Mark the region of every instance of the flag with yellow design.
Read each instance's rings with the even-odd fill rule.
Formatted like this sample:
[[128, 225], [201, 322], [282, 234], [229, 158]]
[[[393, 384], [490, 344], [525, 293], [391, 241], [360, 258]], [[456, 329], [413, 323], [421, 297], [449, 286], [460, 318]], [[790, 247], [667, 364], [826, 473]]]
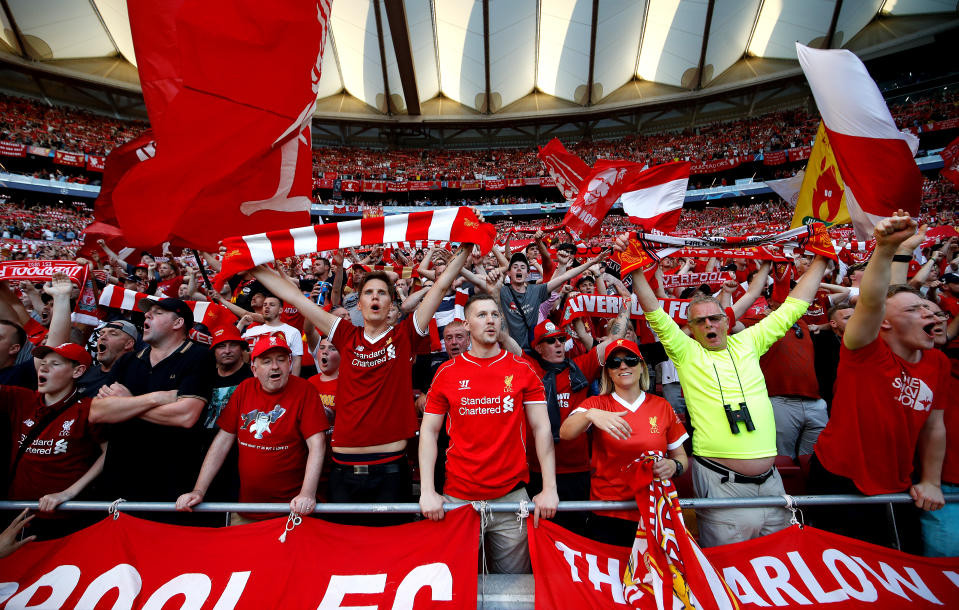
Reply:
[[827, 226], [850, 223], [851, 219], [846, 204], [844, 184], [823, 123], [820, 123], [798, 196], [794, 216], [790, 228], [796, 228], [815, 222], [822, 222]]

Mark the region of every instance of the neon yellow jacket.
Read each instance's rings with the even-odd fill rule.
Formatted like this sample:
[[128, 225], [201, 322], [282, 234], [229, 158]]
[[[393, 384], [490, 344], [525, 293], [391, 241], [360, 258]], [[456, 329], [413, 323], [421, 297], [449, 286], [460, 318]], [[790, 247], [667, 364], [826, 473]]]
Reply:
[[[676, 367], [693, 427], [693, 453], [705, 457], [746, 459], [776, 456], [776, 427], [772, 408], [759, 362], [760, 358], [805, 312], [810, 304], [790, 296], [779, 308], [756, 325], [727, 338], [727, 350], [710, 351], [685, 333], [661, 308], [646, 314], [647, 321], [659, 337], [667, 354]], [[742, 423], [738, 424], [739, 434], [732, 434], [723, 406], [728, 403], [735, 412], [741, 402], [746, 402], [755, 430], [750, 433]]]

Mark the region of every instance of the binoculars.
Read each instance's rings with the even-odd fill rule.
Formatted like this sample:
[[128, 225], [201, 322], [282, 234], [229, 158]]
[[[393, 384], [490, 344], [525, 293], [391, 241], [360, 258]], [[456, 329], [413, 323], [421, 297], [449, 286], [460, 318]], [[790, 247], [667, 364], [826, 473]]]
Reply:
[[747, 406], [745, 402], [740, 402], [737, 410], [733, 411], [729, 404], [724, 404], [724, 409], [730, 428], [732, 434], [736, 434], [740, 433], [739, 423], [745, 424], [747, 431], [754, 431], [755, 427], [753, 423]]

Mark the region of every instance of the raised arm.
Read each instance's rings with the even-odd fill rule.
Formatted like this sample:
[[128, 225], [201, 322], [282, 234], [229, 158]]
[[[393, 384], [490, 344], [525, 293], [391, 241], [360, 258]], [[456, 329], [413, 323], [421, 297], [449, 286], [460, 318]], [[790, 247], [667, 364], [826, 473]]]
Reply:
[[821, 255], [816, 255], [806, 272], [800, 277], [796, 285], [789, 294], [790, 297], [810, 303], [812, 303], [819, 288], [821, 280], [827, 267], [827, 258]]
[[873, 230], [877, 242], [876, 247], [864, 271], [860, 286], [860, 295], [852, 317], [848, 320], [842, 343], [850, 350], [858, 349], [872, 343], [878, 336], [885, 313], [886, 294], [890, 284], [892, 259], [898, 247], [916, 231], [916, 222], [900, 209], [894, 216], [881, 220]]
[[449, 262], [446, 268], [436, 280], [414, 312], [414, 321], [418, 329], [427, 329], [430, 321], [456, 277], [459, 275], [473, 247], [472, 243], [463, 243], [458, 249], [455, 255]]
[[338, 318], [320, 307], [303, 295], [299, 288], [275, 271], [261, 265], [252, 270], [254, 277], [273, 294], [284, 302], [297, 308], [302, 315], [312, 321], [318, 331], [324, 336], [328, 336], [331, 328], [337, 322]]
[[771, 261], [763, 261], [759, 269], [750, 282], [744, 295], [731, 306], [737, 320], [741, 318], [753, 304], [762, 292], [766, 285], [770, 269], [772, 264]]
[[53, 302], [50, 321], [49, 331], [46, 338], [46, 345], [57, 346], [70, 341], [71, 315], [70, 298], [73, 287], [71, 280], [64, 274], [57, 273], [52, 276], [51, 281], [45, 284], [43, 288], [44, 292], [53, 298]]
[[547, 282], [547, 290], [551, 292], [555, 291], [560, 286], [567, 281], [579, 275], [591, 267], [592, 265], [602, 261], [609, 255], [609, 250], [603, 250], [600, 254], [579, 266], [568, 270], [558, 276], [554, 273], [554, 277]]

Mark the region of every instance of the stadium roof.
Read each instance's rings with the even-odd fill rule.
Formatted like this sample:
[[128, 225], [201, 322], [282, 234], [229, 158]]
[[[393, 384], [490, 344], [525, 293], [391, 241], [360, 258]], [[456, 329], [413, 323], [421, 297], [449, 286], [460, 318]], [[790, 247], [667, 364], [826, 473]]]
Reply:
[[[335, 0], [318, 97], [316, 118], [395, 122], [505, 119], [547, 115], [564, 116], [630, 107], [725, 91], [798, 74], [794, 41], [817, 47], [849, 48], [868, 58], [910, 47], [959, 24], [957, 0]], [[139, 92], [136, 64], [125, 0], [0, 0], [0, 62], [31, 77], [43, 93], [39, 78], [58, 77], [105, 89], [107, 94], [86, 94], [102, 102], [106, 97], [116, 113], [137, 106], [116, 104], [110, 92], [135, 96]], [[15, 88], [7, 69], [0, 86]]]

